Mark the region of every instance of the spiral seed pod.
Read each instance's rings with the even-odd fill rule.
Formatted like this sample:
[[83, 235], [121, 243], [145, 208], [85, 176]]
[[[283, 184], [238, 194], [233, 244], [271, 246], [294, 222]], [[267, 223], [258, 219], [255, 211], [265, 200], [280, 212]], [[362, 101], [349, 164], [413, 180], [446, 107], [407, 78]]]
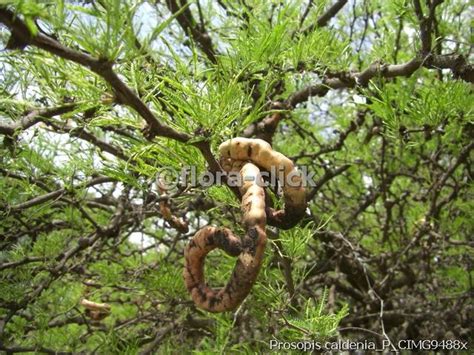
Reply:
[[[219, 312], [235, 310], [247, 296], [256, 280], [262, 263], [266, 241], [266, 234], [265, 227], [268, 219], [271, 224], [283, 228], [290, 228], [300, 220], [306, 209], [306, 193], [302, 177], [291, 160], [280, 153], [272, 150], [271, 145], [261, 139], [234, 138], [223, 143], [219, 146], [221, 167], [227, 172], [240, 172], [241, 183], [239, 189], [242, 197], [241, 206], [243, 215], [242, 222], [246, 229], [246, 235], [241, 240], [229, 229], [209, 226], [199, 230], [184, 250], [185, 260], [184, 280], [187, 288], [197, 306], [211, 312]], [[226, 286], [220, 289], [213, 289], [207, 286], [204, 275], [204, 261], [207, 254], [217, 248], [221, 249], [230, 255], [238, 257], [234, 270]], [[267, 207], [265, 203], [265, 194], [263, 182], [260, 172], [260, 168], [276, 174], [282, 187], [285, 201], [285, 210], [275, 211]]]
[[[229, 311], [237, 308], [247, 296], [256, 280], [262, 263], [266, 241], [265, 226], [266, 222], [265, 209], [265, 197], [259, 168], [250, 163], [245, 163], [240, 172], [244, 183], [240, 188], [242, 199], [243, 222], [246, 227], [246, 233], [241, 241], [232, 231], [226, 228], [220, 228], [208, 226], [198, 231], [185, 249], [185, 261], [184, 278], [186, 286], [197, 306], [211, 312], [218, 312]], [[205, 284], [204, 271], [204, 261], [207, 254], [215, 248], [221, 249], [232, 256], [239, 256], [230, 279], [225, 287], [220, 289], [212, 289]]]

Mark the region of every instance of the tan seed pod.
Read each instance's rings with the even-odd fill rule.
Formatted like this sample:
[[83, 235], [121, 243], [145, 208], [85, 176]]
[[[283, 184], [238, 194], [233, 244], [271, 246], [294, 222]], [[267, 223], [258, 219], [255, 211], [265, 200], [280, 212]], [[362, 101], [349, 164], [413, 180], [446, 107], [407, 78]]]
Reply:
[[[226, 141], [219, 146], [220, 159], [233, 160], [235, 165], [235, 160], [242, 160], [249, 161], [270, 172], [274, 172], [280, 179], [280, 171], [284, 181], [279, 181], [283, 191], [285, 202], [285, 212], [280, 214], [297, 221], [304, 213], [306, 209], [306, 191], [303, 178], [301, 174], [297, 169], [292, 161], [282, 154], [273, 150], [268, 143], [260, 139], [253, 139], [238, 137]], [[287, 225], [292, 226], [294, 223], [290, 220]]]
[[[184, 278], [186, 286], [193, 300], [198, 307], [211, 312], [220, 312], [233, 310], [238, 307], [248, 294], [256, 280], [262, 263], [266, 241], [265, 225], [266, 221], [265, 212], [265, 195], [262, 187], [257, 185], [261, 180], [260, 171], [258, 167], [250, 163], [245, 163], [241, 170], [240, 175], [251, 176], [252, 180], [247, 181], [241, 186], [243, 219], [246, 229], [246, 233], [242, 240], [234, 235], [232, 231], [226, 228], [220, 228], [208, 226], [199, 230], [186, 247], [184, 252], [185, 260]], [[220, 248], [230, 255], [238, 257], [233, 273], [226, 286], [220, 289], [212, 289], [206, 284], [204, 276], [204, 261], [207, 254], [215, 248]]]
[[91, 319], [95, 321], [99, 321], [105, 318], [109, 315], [111, 311], [111, 307], [109, 304], [103, 303], [98, 303], [90, 301], [84, 298], [80, 301], [80, 303], [86, 310], [86, 315], [88, 315]]
[[[185, 261], [184, 278], [186, 286], [196, 306], [211, 312], [220, 312], [233, 310], [239, 306], [249, 293], [258, 275], [262, 263], [266, 241], [267, 208], [265, 202], [265, 194], [263, 180], [260, 173], [260, 168], [270, 171], [274, 170], [277, 176], [281, 170], [284, 181], [280, 181], [285, 199], [285, 211], [272, 211], [272, 218], [284, 228], [288, 228], [294, 225], [301, 217], [306, 208], [306, 192], [301, 174], [296, 168], [292, 161], [279, 152], [273, 151], [270, 145], [263, 140], [238, 137], [222, 143], [219, 148], [220, 156], [220, 164], [223, 170], [230, 173], [239, 171], [242, 183], [239, 188], [241, 196], [242, 222], [246, 229], [246, 233], [242, 240], [235, 236], [232, 231], [226, 228], [205, 227], [198, 231], [184, 250]], [[226, 286], [219, 289], [212, 289], [206, 284], [204, 276], [204, 261], [207, 254], [217, 248], [222, 249], [230, 255], [239, 256], [233, 272]]]

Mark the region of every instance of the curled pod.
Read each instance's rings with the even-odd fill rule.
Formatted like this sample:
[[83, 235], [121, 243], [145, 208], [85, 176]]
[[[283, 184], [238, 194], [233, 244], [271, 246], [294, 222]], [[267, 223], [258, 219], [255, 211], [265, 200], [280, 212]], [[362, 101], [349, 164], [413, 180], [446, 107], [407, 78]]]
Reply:
[[290, 159], [280, 153], [275, 151], [271, 148], [270, 144], [260, 139], [253, 139], [238, 137], [223, 142], [219, 147], [220, 158], [221, 164], [224, 170], [228, 171], [232, 170], [233, 165], [238, 161], [250, 161], [258, 166], [271, 173], [276, 175], [282, 188], [285, 202], [285, 206], [284, 210], [275, 211], [271, 209], [267, 208], [267, 216], [269, 224], [285, 229], [293, 227], [303, 216], [306, 210], [307, 203], [306, 196], [305, 182], [301, 173]]
[[[246, 233], [241, 241], [230, 229], [208, 226], [199, 230], [186, 247], [184, 252], [185, 260], [184, 278], [186, 287], [196, 305], [200, 308], [213, 312], [231, 311], [238, 307], [247, 296], [256, 280], [262, 263], [266, 241], [265, 195], [263, 190], [259, 167], [251, 163], [245, 163], [240, 172], [245, 182], [240, 188], [242, 196], [242, 203], [243, 221], [246, 228]], [[204, 263], [206, 255], [217, 247], [232, 256], [237, 256], [238, 258], [231, 276], [225, 287], [218, 289], [211, 288], [206, 284], [204, 274]]]

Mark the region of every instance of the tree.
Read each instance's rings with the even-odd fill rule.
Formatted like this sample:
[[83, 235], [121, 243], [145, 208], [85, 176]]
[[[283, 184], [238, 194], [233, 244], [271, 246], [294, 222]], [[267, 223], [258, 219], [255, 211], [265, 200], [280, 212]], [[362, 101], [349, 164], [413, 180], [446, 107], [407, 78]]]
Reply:
[[[396, 348], [400, 339], [451, 339], [454, 349], [469, 340], [472, 285], [472, 233], [473, 70], [469, 7], [466, 1], [420, 0], [372, 1], [188, 1], [42, 1], [4, 1], [0, 7], [2, 51], [0, 124], [1, 156], [0, 349], [9, 352], [118, 352], [189, 351], [190, 347], [205, 351], [267, 351], [271, 340], [366, 340]], [[197, 174], [220, 172], [217, 148], [224, 140], [237, 136], [263, 139], [316, 177], [308, 192], [308, 210], [297, 226], [287, 230], [270, 228], [264, 265], [251, 293], [237, 311], [213, 315], [196, 308], [185, 289], [182, 277], [184, 247], [197, 230], [206, 225], [225, 226], [242, 233], [239, 194], [227, 186], [181, 183], [174, 187], [157, 187], [155, 177], [170, 178], [171, 172], [194, 166]], [[235, 260], [221, 252], [208, 256], [206, 274], [212, 285], [223, 285], [230, 276]], [[272, 203], [281, 205], [275, 185]]]

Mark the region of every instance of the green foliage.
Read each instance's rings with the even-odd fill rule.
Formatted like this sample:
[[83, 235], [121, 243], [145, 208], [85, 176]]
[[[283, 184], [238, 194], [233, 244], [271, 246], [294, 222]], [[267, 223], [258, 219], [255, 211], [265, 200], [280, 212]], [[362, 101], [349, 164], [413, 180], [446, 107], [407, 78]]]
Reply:
[[[6, 26], [0, 29], [0, 122], [0, 348], [17, 347], [27, 352], [116, 353], [134, 354], [146, 351], [164, 353], [267, 353], [269, 341], [356, 339], [384, 332], [391, 338], [428, 338], [436, 327], [441, 337], [466, 339], [468, 300], [472, 287], [472, 172], [473, 100], [472, 85], [455, 72], [465, 59], [472, 62], [470, 20], [465, 0], [445, 1], [436, 8], [436, 28], [432, 34], [432, 55], [456, 56], [455, 66], [444, 70], [426, 62], [413, 73], [387, 77], [385, 67], [364, 86], [358, 85], [357, 75], [373, 63], [402, 65], [421, 55], [419, 20], [410, 1], [349, 1], [326, 26], [315, 26], [334, 1], [192, 1], [173, 12], [164, 3], [134, 0], [68, 1], [2, 0], [0, 10], [11, 9], [33, 35], [49, 36], [72, 52], [111, 64], [114, 74], [60, 57], [50, 43], [41, 48], [30, 43], [24, 47]], [[256, 128], [252, 136], [270, 134], [261, 121], [277, 112], [272, 104], [289, 100], [302, 89], [311, 94], [294, 107], [287, 105], [272, 137], [272, 147], [315, 174], [319, 186], [307, 188], [312, 195], [305, 218], [289, 231], [269, 228], [264, 264], [250, 295], [234, 313], [214, 314], [201, 311], [193, 305], [182, 279], [184, 246], [198, 229], [207, 224], [226, 227], [242, 236], [240, 202], [228, 186], [191, 186], [183, 182], [163, 192], [156, 187], [157, 176], [174, 183], [183, 169], [194, 166], [197, 177], [209, 170], [221, 142]], [[231, 276], [237, 259], [215, 250], [206, 259], [206, 281], [213, 287], [223, 287]], [[177, 141], [150, 129], [131, 98], [139, 101], [160, 124], [191, 137]], [[98, 321], [80, 304], [82, 298], [111, 305], [110, 315]], [[169, 202], [172, 215], [187, 222], [189, 233], [177, 232], [160, 208], [163, 201]], [[267, 190], [275, 208], [284, 207], [276, 185]], [[349, 324], [355, 333], [338, 331]], [[117, 90], [117, 80], [131, 91]], [[430, 9], [421, 1], [425, 17]], [[66, 112], [48, 114], [55, 107]], [[383, 299], [385, 315], [379, 318]]]
[[289, 327], [285, 329], [282, 335], [283, 339], [290, 341], [295, 338], [312, 340], [317, 339], [322, 342], [336, 335], [338, 326], [340, 322], [348, 313], [348, 308], [345, 304], [336, 314], [326, 314], [324, 310], [327, 304], [327, 289], [322, 294], [321, 299], [316, 303], [312, 300], [308, 300], [305, 305], [302, 317], [285, 319], [289, 326]]
[[461, 138], [463, 122], [468, 122], [472, 123], [474, 119], [474, 106], [471, 99], [471, 88], [466, 84], [459, 82], [451, 83], [434, 81], [428, 86], [418, 86], [415, 78], [403, 85], [385, 84], [381, 87], [373, 85], [369, 93], [372, 103], [367, 105], [376, 115], [380, 117], [387, 126], [389, 130], [388, 134], [393, 138], [397, 137], [401, 127], [410, 128], [425, 125], [436, 127], [451, 122], [455, 123], [448, 126], [446, 133], [446, 138], [457, 142]]

